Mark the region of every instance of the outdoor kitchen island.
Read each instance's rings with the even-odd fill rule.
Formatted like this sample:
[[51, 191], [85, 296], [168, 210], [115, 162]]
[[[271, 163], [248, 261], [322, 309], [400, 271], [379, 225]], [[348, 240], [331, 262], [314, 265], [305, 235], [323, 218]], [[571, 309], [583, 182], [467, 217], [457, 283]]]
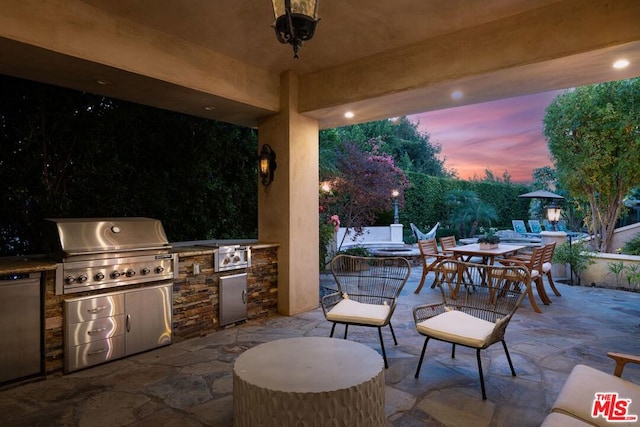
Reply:
[[[219, 286], [220, 278], [236, 272], [215, 272], [213, 266], [215, 248], [203, 246], [175, 245], [171, 252], [178, 255], [178, 273], [173, 282], [173, 310], [172, 323], [173, 343], [187, 339], [208, 334], [222, 328], [219, 324]], [[0, 258], [0, 276], [22, 275], [32, 273], [41, 273], [42, 324], [42, 375], [62, 373], [64, 360], [64, 320], [63, 311], [64, 301], [79, 296], [99, 295], [113, 291], [109, 289], [88, 291], [65, 295], [56, 293], [56, 278], [57, 262], [44, 256], [34, 257], [10, 257]], [[277, 313], [277, 260], [278, 244], [251, 241], [243, 243], [250, 247], [252, 256], [251, 266], [246, 268], [247, 278], [247, 320], [259, 319]], [[124, 289], [135, 289], [144, 285], [134, 284]]]

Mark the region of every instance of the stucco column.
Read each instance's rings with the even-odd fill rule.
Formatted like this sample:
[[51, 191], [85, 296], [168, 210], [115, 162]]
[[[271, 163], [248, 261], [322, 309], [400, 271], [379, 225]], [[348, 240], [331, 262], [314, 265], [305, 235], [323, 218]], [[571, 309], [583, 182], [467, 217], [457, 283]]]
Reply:
[[269, 144], [275, 152], [277, 165], [274, 180], [268, 188], [259, 183], [258, 194], [258, 237], [261, 242], [275, 242], [280, 244], [278, 255], [278, 305], [280, 314], [293, 315], [316, 308], [319, 304], [319, 268], [318, 157], [319, 128], [316, 120], [298, 114], [298, 78], [291, 71], [281, 75], [281, 104], [279, 113], [260, 121], [258, 131], [259, 149], [264, 144]]

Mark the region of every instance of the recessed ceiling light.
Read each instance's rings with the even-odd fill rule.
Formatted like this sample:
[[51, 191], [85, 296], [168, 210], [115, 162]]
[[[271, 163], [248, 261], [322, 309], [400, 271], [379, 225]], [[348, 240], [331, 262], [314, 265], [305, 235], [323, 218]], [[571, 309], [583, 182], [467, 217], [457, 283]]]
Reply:
[[211, 111], [215, 110], [215, 106], [206, 106], [203, 108], [207, 111]]
[[346, 118], [350, 119], [354, 117], [354, 113], [352, 111], [348, 111], [344, 114], [345, 118]]
[[95, 81], [98, 85], [105, 86], [109, 86], [113, 84], [110, 80], [104, 79], [96, 79]]
[[626, 68], [631, 63], [627, 60], [625, 59], [621, 59], [614, 62], [613, 66], [615, 69], [619, 69]]
[[458, 100], [462, 98], [463, 97], [463, 93], [461, 91], [457, 90], [451, 93], [451, 98], [454, 100]]

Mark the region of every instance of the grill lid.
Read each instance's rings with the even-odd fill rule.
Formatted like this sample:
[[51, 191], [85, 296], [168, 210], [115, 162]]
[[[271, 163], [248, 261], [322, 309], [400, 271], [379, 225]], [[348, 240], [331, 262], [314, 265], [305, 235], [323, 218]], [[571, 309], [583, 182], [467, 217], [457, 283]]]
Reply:
[[91, 253], [110, 252], [128, 250], [153, 249], [161, 248], [169, 249], [168, 241], [161, 222], [156, 219], [141, 217], [124, 217], [122, 218], [49, 218], [45, 220], [45, 233], [50, 244], [51, 253], [66, 256]]

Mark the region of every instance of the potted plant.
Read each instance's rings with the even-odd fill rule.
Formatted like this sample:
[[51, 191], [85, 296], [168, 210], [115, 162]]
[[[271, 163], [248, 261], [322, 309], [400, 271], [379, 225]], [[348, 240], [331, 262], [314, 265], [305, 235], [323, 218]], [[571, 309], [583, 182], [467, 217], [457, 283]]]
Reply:
[[482, 226], [480, 230], [483, 234], [478, 238], [477, 242], [480, 248], [484, 250], [498, 248], [500, 240], [499, 236], [496, 233], [498, 228], [489, 227], [491, 228], [486, 229]]

